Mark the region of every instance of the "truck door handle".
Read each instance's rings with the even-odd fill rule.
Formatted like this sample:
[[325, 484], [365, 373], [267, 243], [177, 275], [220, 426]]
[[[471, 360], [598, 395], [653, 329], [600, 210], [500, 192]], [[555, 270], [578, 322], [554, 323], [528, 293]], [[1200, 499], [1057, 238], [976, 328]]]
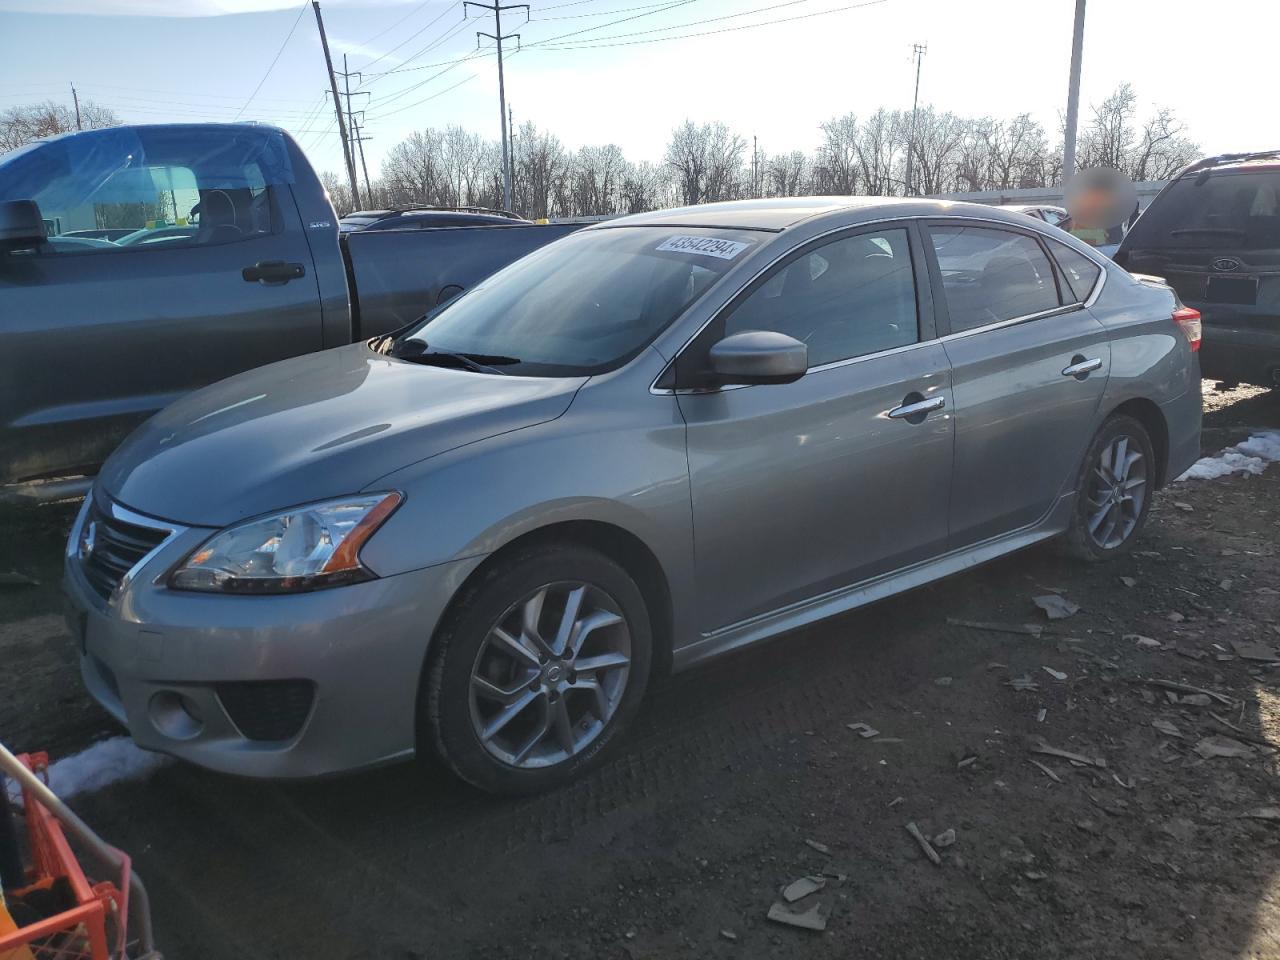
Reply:
[[903, 404], [888, 411], [888, 417], [892, 419], [904, 419], [913, 424], [923, 422], [928, 413], [945, 408], [945, 397], [940, 395], [926, 399], [916, 391], [904, 397]]
[[243, 267], [242, 278], [247, 282], [282, 283], [305, 276], [305, 266], [300, 263], [287, 263], [283, 261], [262, 261], [250, 266]]
[[1101, 368], [1103, 364], [1102, 358], [1086, 358], [1081, 355], [1077, 355], [1072, 358], [1072, 362], [1060, 372], [1063, 377], [1074, 377], [1081, 380], [1087, 378], [1088, 374]]

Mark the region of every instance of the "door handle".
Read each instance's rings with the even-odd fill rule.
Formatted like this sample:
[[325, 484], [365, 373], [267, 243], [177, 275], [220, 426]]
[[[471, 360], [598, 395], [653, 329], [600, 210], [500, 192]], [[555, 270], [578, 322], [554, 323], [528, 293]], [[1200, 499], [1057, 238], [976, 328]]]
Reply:
[[1063, 377], [1074, 377], [1081, 380], [1085, 379], [1088, 374], [1101, 368], [1103, 364], [1102, 358], [1086, 358], [1080, 355], [1072, 357], [1072, 362], [1060, 372]]
[[305, 266], [300, 263], [287, 263], [283, 261], [262, 261], [242, 269], [242, 278], [247, 282], [282, 283], [305, 276]]
[[916, 423], [922, 422], [928, 413], [945, 408], [945, 397], [941, 395], [926, 399], [913, 400], [912, 397], [921, 397], [919, 393], [914, 393], [904, 398], [903, 404], [888, 411], [888, 417], [892, 419], [905, 419], [909, 422]]

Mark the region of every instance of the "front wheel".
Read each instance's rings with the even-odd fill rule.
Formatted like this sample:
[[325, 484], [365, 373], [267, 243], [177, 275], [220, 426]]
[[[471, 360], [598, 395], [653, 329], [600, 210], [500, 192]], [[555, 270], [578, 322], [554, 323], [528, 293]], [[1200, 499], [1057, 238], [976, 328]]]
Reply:
[[652, 644], [650, 624], [642, 593], [626, 571], [608, 557], [585, 547], [548, 545], [523, 550], [499, 562], [464, 590], [437, 634], [424, 689], [426, 715], [438, 752], [460, 777], [485, 790], [500, 793], [529, 793], [557, 786], [576, 777], [595, 764], [632, 718], [647, 686]]
[[1145, 523], [1154, 491], [1155, 463], [1153, 448], [1146, 428], [1136, 419], [1122, 414], [1108, 419], [1096, 435], [1085, 456], [1077, 483], [1076, 496], [1071, 522], [1064, 539], [1069, 552], [1084, 560], [1101, 561], [1127, 552]]

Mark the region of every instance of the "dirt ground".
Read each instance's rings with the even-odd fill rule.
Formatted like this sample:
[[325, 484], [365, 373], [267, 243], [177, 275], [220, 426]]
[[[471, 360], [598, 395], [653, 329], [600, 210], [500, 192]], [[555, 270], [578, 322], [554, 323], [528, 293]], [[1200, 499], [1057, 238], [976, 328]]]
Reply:
[[[1280, 803], [1280, 731], [1280, 670], [1238, 656], [1233, 641], [1280, 646], [1280, 464], [1260, 476], [1180, 483], [1160, 494], [1138, 552], [1109, 566], [1080, 566], [1040, 547], [658, 683], [633, 733], [601, 771], [557, 793], [516, 801], [486, 798], [435, 771], [411, 764], [329, 782], [264, 785], [169, 764], [147, 781], [117, 785], [73, 804], [108, 838], [131, 853], [150, 887], [160, 945], [169, 958], [429, 958], [958, 957], [1280, 958], [1280, 821], [1243, 816]], [[118, 730], [83, 694], [57, 610], [61, 541], [71, 514], [63, 507], [10, 517], [0, 538], [0, 572], [17, 567], [41, 580], [40, 587], [0, 588], [0, 737], [12, 747], [71, 752]], [[1245, 388], [1208, 396], [1203, 449], [1212, 454], [1260, 427], [1280, 427], [1280, 394]], [[765, 919], [783, 884], [825, 872], [826, 888], [794, 906], [823, 905], [826, 932], [795, 929]], [[1081, 606], [1073, 617], [1048, 623], [1030, 599], [1053, 589]], [[1232, 702], [1173, 699], [1146, 678], [1202, 687]], [[911, 821], [928, 837], [955, 830], [936, 867], [904, 827]], [[1224, 736], [1246, 746], [1248, 756], [1202, 758], [1195, 749], [1204, 739]], [[947, 618], [1045, 627], [1034, 637], [949, 624]], [[1038, 740], [1100, 762], [1082, 766], [1031, 750]], [[869, 723], [881, 736], [866, 739], [845, 725]]]

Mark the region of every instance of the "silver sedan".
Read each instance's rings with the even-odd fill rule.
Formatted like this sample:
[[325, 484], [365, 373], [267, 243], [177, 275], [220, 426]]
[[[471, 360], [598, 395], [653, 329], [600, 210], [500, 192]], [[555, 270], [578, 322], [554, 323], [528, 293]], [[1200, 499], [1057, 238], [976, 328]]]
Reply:
[[1061, 231], [988, 207], [920, 200], [811, 198], [727, 203], [638, 215], [582, 230], [511, 265], [401, 334], [279, 363], [229, 379], [179, 401], [141, 427], [106, 463], [72, 531], [65, 564], [85, 683], [142, 746], [231, 773], [278, 777], [322, 775], [436, 751], [457, 774], [488, 791], [520, 792], [555, 786], [596, 764], [632, 720], [654, 673], [681, 669], [1053, 537], [1086, 561], [1124, 553], [1140, 533], [1155, 490], [1197, 458], [1200, 432], [1199, 321], [1161, 282], [1131, 276]]

